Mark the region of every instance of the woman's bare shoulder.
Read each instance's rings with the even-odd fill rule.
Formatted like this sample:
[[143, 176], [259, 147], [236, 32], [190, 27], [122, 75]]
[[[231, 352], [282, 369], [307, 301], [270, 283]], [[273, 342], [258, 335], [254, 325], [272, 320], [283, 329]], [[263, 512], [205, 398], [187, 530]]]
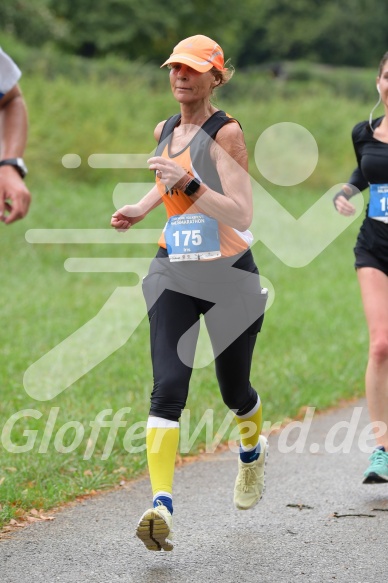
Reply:
[[[247, 155], [246, 146], [243, 132], [239, 124], [231, 122], [224, 125], [217, 133], [215, 140], [216, 144], [234, 158], [240, 160], [245, 159]], [[217, 152], [217, 148], [214, 150]]]
[[163, 128], [165, 124], [166, 120], [162, 120], [164, 121], [159, 122], [155, 128], [154, 131], [154, 136], [157, 142], [159, 142], [159, 141]]

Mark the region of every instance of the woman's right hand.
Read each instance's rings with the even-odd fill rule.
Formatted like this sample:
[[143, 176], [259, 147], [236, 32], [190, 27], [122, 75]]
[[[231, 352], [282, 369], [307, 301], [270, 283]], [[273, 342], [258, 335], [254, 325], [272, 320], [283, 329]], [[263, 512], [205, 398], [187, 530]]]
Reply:
[[126, 231], [135, 224], [143, 220], [146, 215], [140, 212], [138, 205], [126, 205], [118, 210], [112, 215], [111, 222], [111, 226], [115, 228], [118, 231]]
[[355, 214], [356, 210], [355, 206], [351, 203], [349, 201], [344, 195], [340, 195], [334, 199], [334, 205], [337, 211], [341, 214], [345, 216], [351, 216]]
[[356, 210], [355, 206], [348, 200], [357, 193], [357, 188], [355, 193], [346, 183], [342, 188], [341, 191], [336, 194], [333, 199], [334, 206], [339, 213], [345, 216], [351, 216], [355, 214]]

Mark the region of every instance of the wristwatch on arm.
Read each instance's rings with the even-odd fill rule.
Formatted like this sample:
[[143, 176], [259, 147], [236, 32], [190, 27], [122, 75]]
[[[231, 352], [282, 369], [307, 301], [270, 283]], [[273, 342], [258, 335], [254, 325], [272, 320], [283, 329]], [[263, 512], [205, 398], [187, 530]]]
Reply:
[[201, 185], [201, 181], [195, 178], [192, 178], [186, 185], [184, 189], [184, 193], [189, 196], [193, 195], [198, 190]]
[[8, 158], [10, 159], [6, 159], [0, 160], [0, 167], [3, 166], [8, 165], [12, 166], [17, 170], [21, 177], [22, 178], [24, 178], [28, 172], [27, 168], [22, 158]]

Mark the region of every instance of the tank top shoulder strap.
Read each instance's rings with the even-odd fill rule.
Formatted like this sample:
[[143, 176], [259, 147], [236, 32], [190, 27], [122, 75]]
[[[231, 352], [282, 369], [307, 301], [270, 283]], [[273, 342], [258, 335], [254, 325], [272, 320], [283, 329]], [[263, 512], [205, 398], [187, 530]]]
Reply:
[[193, 161], [195, 161], [198, 166], [202, 166], [202, 162], [208, 164], [209, 148], [219, 130], [225, 125], [229, 123], [240, 123], [220, 109], [212, 115], [202, 126], [200, 131], [196, 134], [190, 148]]
[[[220, 110], [216, 112], [203, 124], [202, 129], [209, 137], [213, 138], [224, 125], [231, 122], [237, 122], [241, 128], [239, 121], [228, 115], [224, 111]], [[167, 140], [174, 130], [181, 118], [181, 114], [177, 114], [167, 119], [163, 127], [156, 151], [155, 155], [160, 155], [164, 148]]]
[[167, 140], [180, 120], [181, 118], [181, 114], [177, 114], [167, 119], [163, 127], [155, 154], [157, 156], [161, 155], [161, 154], [164, 149]]
[[212, 115], [202, 126], [201, 131], [197, 133], [190, 146], [190, 153], [193, 167], [200, 178], [203, 181], [212, 189], [219, 193], [223, 194], [223, 190], [219, 176], [210, 156], [209, 151], [217, 133], [223, 126], [229, 123], [240, 123], [220, 109]]
[[212, 115], [202, 126], [202, 130], [206, 132], [209, 136], [213, 138], [217, 133], [225, 124], [233, 122], [237, 122], [241, 128], [240, 123], [234, 118], [228, 115], [224, 111], [220, 110]]

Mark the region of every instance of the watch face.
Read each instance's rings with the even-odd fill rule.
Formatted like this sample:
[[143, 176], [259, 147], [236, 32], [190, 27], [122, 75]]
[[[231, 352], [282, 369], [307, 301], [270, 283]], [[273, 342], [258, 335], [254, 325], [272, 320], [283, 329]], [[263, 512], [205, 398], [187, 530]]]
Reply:
[[201, 184], [202, 183], [195, 178], [193, 178], [186, 187], [184, 191], [185, 193], [186, 194], [190, 196], [191, 195], [195, 193], [199, 188]]

